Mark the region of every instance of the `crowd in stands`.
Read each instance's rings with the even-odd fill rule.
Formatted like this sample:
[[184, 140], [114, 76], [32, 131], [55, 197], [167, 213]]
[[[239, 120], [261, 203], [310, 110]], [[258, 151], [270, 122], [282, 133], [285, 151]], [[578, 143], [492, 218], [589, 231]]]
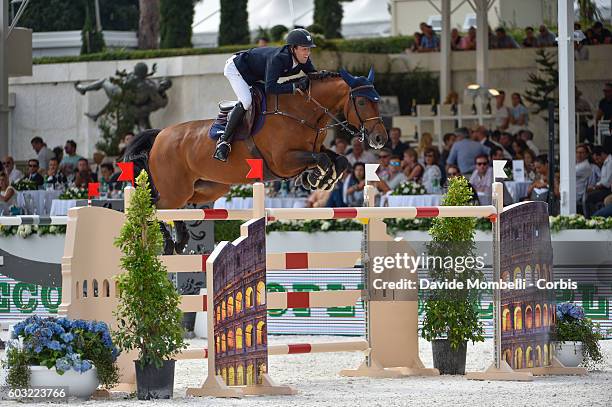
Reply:
[[[93, 163], [77, 153], [77, 143], [72, 140], [66, 140], [63, 150], [60, 146], [51, 150], [41, 137], [33, 137], [31, 141], [33, 152], [32, 157], [28, 159], [24, 173], [17, 167], [12, 156], [5, 156], [0, 163], [0, 201], [4, 207], [14, 205], [16, 200], [16, 190], [15, 185], [23, 181], [28, 181], [40, 189], [49, 189], [64, 190], [72, 187], [87, 189], [89, 182], [100, 182], [100, 191], [122, 190], [123, 182], [116, 181], [120, 174], [115, 162], [100, 152], [94, 152]], [[124, 137], [119, 147], [123, 151], [133, 137], [133, 133], [128, 133]]]
[[[537, 35], [533, 26], [526, 27], [524, 31], [525, 35], [520, 45], [504, 27], [499, 27], [494, 31], [488, 26], [488, 44], [490, 49], [538, 48], [556, 46], [556, 34], [550, 31], [546, 25], [540, 24]], [[600, 22], [595, 22], [592, 26], [584, 31], [584, 40], [575, 43], [575, 57], [580, 60], [588, 59], [588, 50], [583, 46], [588, 45], [612, 44], [612, 33]], [[409, 50], [413, 52], [440, 52], [440, 39], [431, 26], [423, 22], [419, 25], [420, 31], [414, 33], [414, 42]], [[461, 34], [457, 28], [451, 29], [451, 50], [456, 51], [476, 50], [476, 28], [471, 26], [466, 34]], [[580, 23], [574, 23], [574, 31], [583, 31]]]

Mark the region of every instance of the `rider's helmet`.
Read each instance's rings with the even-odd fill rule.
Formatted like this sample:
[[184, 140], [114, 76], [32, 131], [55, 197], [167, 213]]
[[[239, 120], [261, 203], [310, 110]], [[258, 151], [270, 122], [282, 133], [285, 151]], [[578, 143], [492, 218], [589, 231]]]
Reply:
[[306, 30], [302, 28], [298, 28], [289, 32], [286, 38], [287, 45], [292, 46], [300, 46], [305, 47], [312, 48], [316, 47], [313, 40], [312, 35]]

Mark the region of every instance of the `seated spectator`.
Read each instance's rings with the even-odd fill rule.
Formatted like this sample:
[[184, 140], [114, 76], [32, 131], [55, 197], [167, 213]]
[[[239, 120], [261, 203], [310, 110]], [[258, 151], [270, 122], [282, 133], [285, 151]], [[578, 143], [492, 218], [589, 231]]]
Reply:
[[100, 165], [100, 176], [99, 181], [101, 185], [106, 185], [107, 189], [114, 189], [115, 183], [112, 178], [114, 173], [114, 167], [112, 163], [105, 162]]
[[476, 29], [472, 26], [471, 26], [468, 31], [468, 35], [465, 36], [461, 39], [459, 47], [462, 50], [475, 50], [476, 48]]
[[95, 165], [95, 169], [93, 171], [93, 175], [94, 173], [96, 179], [100, 179], [101, 175], [100, 173], [101, 171], [101, 165], [105, 158], [105, 154], [103, 152], [99, 151], [95, 151], [93, 154], [93, 160]]
[[451, 44], [451, 50], [455, 51], [461, 49], [460, 46], [462, 38], [457, 28], [453, 28], [451, 31], [451, 36], [450, 40]]
[[413, 34], [414, 40], [410, 48], [410, 51], [413, 52], [418, 52], [419, 49], [421, 45], [421, 40], [423, 36], [423, 34], [418, 32], [416, 32]]
[[406, 176], [406, 180], [412, 181], [419, 182], [423, 174], [424, 170], [422, 166], [418, 161], [418, 155], [414, 149], [411, 148], [404, 151], [403, 159], [401, 163], [401, 167], [403, 172]]
[[499, 143], [504, 150], [504, 156], [507, 157], [507, 153], [511, 156], [509, 157], [514, 157], [515, 153], [513, 149], [512, 148], [512, 144], [514, 140], [514, 138], [510, 133], [504, 132], [500, 134]]
[[488, 156], [484, 154], [481, 154], [476, 157], [475, 162], [476, 167], [471, 176], [469, 182], [479, 195], [486, 196], [491, 196], [493, 177], [493, 170], [491, 166], [489, 166], [489, 161]]
[[35, 152], [36, 152], [40, 167], [42, 170], [46, 170], [48, 165], [48, 161], [55, 156], [53, 152], [48, 148], [46, 144], [41, 137], [35, 137], [31, 139], [31, 145]]
[[420, 42], [420, 46], [418, 50], [420, 52], [437, 52], [440, 50], [440, 46], [439, 37], [434, 33], [432, 26], [426, 25], [423, 37], [422, 37]]
[[[451, 164], [447, 166], [446, 171], [447, 181], [458, 176], [462, 176], [458, 166]], [[447, 187], [449, 185], [445, 184], [446, 188]]]
[[404, 151], [410, 147], [410, 144], [407, 142], [402, 142], [401, 139], [402, 134], [401, 133], [401, 129], [397, 127], [392, 127], [389, 132], [389, 139], [385, 147], [391, 148], [391, 154], [401, 157], [403, 156]]
[[593, 174], [592, 163], [589, 161], [590, 157], [590, 152], [588, 146], [584, 144], [578, 144], [575, 151], [576, 163], [576, 202], [578, 207], [582, 208], [582, 200], [586, 192], [589, 181]]
[[519, 160], [523, 160], [524, 158], [524, 154], [525, 152], [528, 148], [527, 144], [521, 139], [519, 138], [515, 138], [512, 142], [512, 148], [514, 152], [513, 160], [514, 159]]
[[[541, 155], [536, 158], [534, 165], [536, 173], [536, 178], [528, 188], [527, 193], [527, 199], [535, 201], [548, 201], [550, 190], [549, 183], [548, 160], [546, 155]], [[558, 182], [556, 179], [553, 191], [554, 195], [558, 198], [560, 196]]]
[[377, 158], [372, 152], [364, 150], [363, 142], [359, 140], [359, 137], [354, 137], [352, 140], [352, 152], [346, 156], [347, 159], [352, 166], [354, 166], [356, 162], [367, 163], [371, 164], [379, 162]]
[[77, 164], [76, 175], [75, 173], [74, 183], [77, 188], [87, 188], [87, 185], [92, 182], [96, 182], [95, 175], [91, 171], [87, 159], [82, 158], [78, 160]]
[[469, 129], [463, 127], [455, 130], [455, 134], [457, 138], [451, 149], [447, 162], [447, 164], [456, 164], [460, 169], [462, 174], [470, 176], [474, 169], [476, 156], [482, 154], [489, 155], [489, 148], [481, 144], [480, 142], [470, 139]]
[[612, 195], [610, 195], [604, 199], [604, 207], [593, 214], [593, 216], [604, 217], [612, 217]]
[[387, 180], [382, 180], [376, 183], [377, 189], [383, 194], [393, 190], [398, 187], [402, 183], [407, 181], [407, 177], [401, 169], [401, 162], [399, 156], [392, 156], [390, 160], [389, 167], [390, 172], [389, 176]]
[[521, 45], [525, 48], [533, 48], [538, 46], [537, 38], [535, 36], [533, 27], [529, 26], [525, 29], [526, 36]]
[[57, 146], [55, 147], [54, 147], [52, 151], [53, 151], [55, 157], [61, 164], [61, 162], [63, 158], [63, 153], [64, 151], [61, 146]]
[[34, 182], [37, 186], [41, 186], [44, 182], [44, 178], [42, 176], [39, 172], [39, 163], [37, 159], [30, 159], [28, 162], [28, 174], [22, 179], [28, 180]]
[[20, 170], [15, 167], [14, 159], [10, 156], [5, 156], [2, 162], [4, 168], [4, 172], [8, 175], [9, 183], [13, 183], [18, 181], [24, 177], [24, 174]]
[[424, 132], [421, 136], [419, 140], [419, 144], [417, 148], [417, 152], [419, 161], [419, 163], [424, 164], [425, 162], [424, 157], [425, 151], [433, 146], [433, 138], [430, 132]]
[[596, 122], [599, 122], [601, 120], [612, 120], [612, 82], [607, 82], [603, 90], [604, 94], [604, 98], [599, 101], [598, 108], [596, 115]]
[[527, 127], [529, 122], [529, 115], [528, 110], [525, 106], [519, 93], [513, 93], [511, 99], [512, 103], [512, 107], [510, 110], [510, 123], [514, 129], [511, 133], [516, 133], [520, 130]]
[[439, 163], [441, 168], [445, 168], [450, 151], [456, 139], [456, 137], [454, 133], [446, 133], [443, 137], [443, 143], [444, 143], [440, 157], [440, 163]]
[[537, 37], [537, 43], [538, 47], [547, 47], [556, 46], [556, 36], [550, 32], [546, 26], [542, 24], [539, 28], [539, 34]]
[[45, 175], [45, 183], [54, 185], [55, 186], [61, 184], [67, 184], [67, 178], [59, 170], [59, 163], [57, 158], [52, 158], [49, 162], [48, 168]]
[[505, 91], [499, 89], [499, 93], [496, 97], [496, 108], [494, 116], [495, 122], [494, 120], [495, 129], [500, 131], [504, 131], [509, 127], [510, 117], [510, 110], [505, 104]]
[[603, 26], [602, 22], [598, 21], [593, 24], [592, 28], [594, 41], [593, 45], [598, 44], [612, 44], [612, 33], [608, 29]]
[[348, 142], [345, 137], [337, 135], [334, 140], [334, 145], [329, 149], [340, 155], [346, 155], [348, 148]]
[[390, 159], [393, 155], [391, 150], [386, 147], [379, 151], [378, 157], [379, 159], [379, 166], [377, 172], [377, 174], [382, 181], [388, 179], [390, 172], [389, 163], [390, 165]]
[[353, 170], [351, 174], [345, 182], [346, 188], [346, 194], [345, 201], [348, 207], [363, 206], [364, 197], [365, 177], [365, 164], [361, 162], [356, 162], [353, 166]]
[[14, 188], [10, 185], [8, 176], [4, 173], [0, 173], [0, 204], [1, 202], [0, 208], [3, 215], [8, 215], [8, 209], [12, 206], [16, 204], [17, 193]]
[[513, 38], [509, 35], [508, 35], [503, 27], [500, 27], [495, 30], [496, 44], [495, 48], [504, 49], [508, 49], [519, 48], [519, 46]]
[[601, 168], [601, 175], [599, 180], [595, 185], [587, 187], [585, 202], [585, 217], [591, 217], [593, 213], [597, 211], [598, 207], [602, 204], [604, 199], [611, 193], [612, 181], [612, 154], [608, 154], [601, 146], [594, 146], [592, 156], [594, 163]]
[[524, 167], [525, 181], [533, 181], [536, 176], [534, 164], [537, 155], [530, 149], [525, 149], [523, 156]]
[[66, 141], [64, 149], [65, 153], [60, 163], [60, 167], [71, 167], [71, 171], [75, 171], [77, 166], [78, 162], [82, 157], [77, 154], [76, 155], [77, 145], [75, 141], [71, 140]]
[[491, 146], [489, 156], [491, 161], [498, 160], [503, 160], [507, 159], [504, 156], [504, 152], [502, 148], [497, 146]]
[[426, 189], [429, 194], [435, 194], [440, 193], [440, 190], [442, 174], [441, 170], [438, 164], [439, 154], [437, 148], [430, 147], [425, 150], [425, 167], [422, 179], [422, 184]]
[[533, 136], [534, 138], [533, 132], [527, 129], [523, 129], [518, 133], [518, 137], [521, 139], [526, 143], [528, 148], [534, 152], [536, 156], [540, 155], [540, 153], [539, 149], [535, 144], [533, 141]]

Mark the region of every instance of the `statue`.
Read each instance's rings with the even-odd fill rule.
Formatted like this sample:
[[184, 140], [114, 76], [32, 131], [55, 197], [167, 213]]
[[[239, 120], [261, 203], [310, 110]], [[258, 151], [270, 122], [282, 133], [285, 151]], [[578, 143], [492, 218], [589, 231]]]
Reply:
[[133, 124], [132, 128], [137, 126], [140, 131], [150, 129], [151, 125], [149, 117], [151, 113], [167, 105], [168, 99], [166, 92], [172, 85], [171, 79], [165, 78], [155, 80], [148, 78], [156, 73], [156, 64], [152, 65], [152, 70], [149, 74], [147, 64], [140, 62], [134, 66], [134, 70], [129, 73], [117, 71], [118, 78], [113, 77], [101, 79], [87, 85], [75, 83], [75, 89], [83, 95], [89, 91], [103, 89], [109, 99], [106, 105], [97, 113], [85, 113], [86, 116], [96, 121], [102, 116], [109, 112], [114, 101], [120, 100], [122, 104], [121, 108], [126, 110], [125, 117], [133, 118]]

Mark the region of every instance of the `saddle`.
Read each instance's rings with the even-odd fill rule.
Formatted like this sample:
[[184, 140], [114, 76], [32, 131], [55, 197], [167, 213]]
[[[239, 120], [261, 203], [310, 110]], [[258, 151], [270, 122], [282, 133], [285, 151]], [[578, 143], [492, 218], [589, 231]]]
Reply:
[[[266, 111], [266, 97], [263, 85], [257, 84], [251, 87], [252, 103], [250, 108], [244, 116], [242, 124], [234, 133], [233, 140], [244, 140], [258, 133], [263, 126], [265, 117], [262, 113]], [[219, 104], [219, 112], [209, 131], [209, 137], [216, 141], [224, 131], [227, 124], [227, 117], [229, 113], [239, 101], [221, 101]]]

